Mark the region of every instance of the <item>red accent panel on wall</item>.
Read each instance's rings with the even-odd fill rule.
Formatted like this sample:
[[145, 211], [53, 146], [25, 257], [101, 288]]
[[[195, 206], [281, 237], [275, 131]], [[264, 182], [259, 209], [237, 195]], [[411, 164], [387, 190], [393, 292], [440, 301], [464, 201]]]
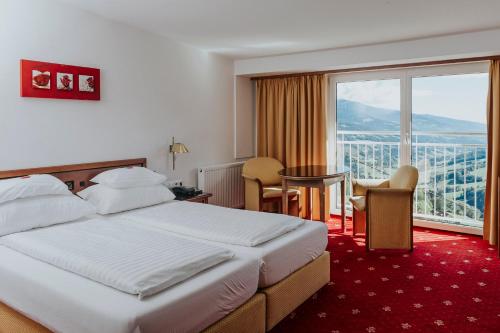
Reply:
[[21, 74], [21, 96], [24, 97], [85, 100], [100, 100], [100, 70], [95, 68], [83, 67], [43, 62], [27, 60], [22, 59], [20, 64]]

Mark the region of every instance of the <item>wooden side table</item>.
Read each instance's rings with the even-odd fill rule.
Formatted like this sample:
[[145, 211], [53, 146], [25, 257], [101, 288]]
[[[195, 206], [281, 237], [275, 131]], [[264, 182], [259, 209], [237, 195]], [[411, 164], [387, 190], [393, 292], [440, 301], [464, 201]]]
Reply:
[[213, 196], [211, 193], [203, 193], [193, 197], [183, 200], [184, 201], [201, 203], [206, 204], [208, 204], [208, 199]]

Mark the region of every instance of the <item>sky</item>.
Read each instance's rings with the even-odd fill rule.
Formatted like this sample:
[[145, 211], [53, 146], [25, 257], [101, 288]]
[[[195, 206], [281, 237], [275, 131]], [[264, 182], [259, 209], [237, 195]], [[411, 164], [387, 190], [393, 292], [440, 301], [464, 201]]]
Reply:
[[[427, 114], [477, 122], [486, 123], [486, 104], [488, 84], [488, 73], [472, 74], [412, 78], [412, 112], [420, 114]], [[398, 110], [400, 109], [400, 102], [399, 79], [389, 79], [391, 80], [363, 81], [341, 83], [337, 83], [337, 98], [350, 100], [376, 107]]]

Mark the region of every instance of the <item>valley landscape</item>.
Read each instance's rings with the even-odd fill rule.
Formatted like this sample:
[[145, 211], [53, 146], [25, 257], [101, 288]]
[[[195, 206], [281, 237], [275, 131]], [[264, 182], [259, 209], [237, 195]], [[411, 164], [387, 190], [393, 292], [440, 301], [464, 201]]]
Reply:
[[[426, 218], [457, 224], [480, 227], [483, 222], [486, 163], [486, 125], [480, 123], [424, 114], [412, 114], [412, 164], [418, 167], [420, 175], [418, 187], [415, 194], [415, 214]], [[338, 164], [349, 170], [354, 178], [388, 178], [399, 165], [400, 147], [400, 111], [374, 107], [353, 101], [338, 99], [337, 104], [337, 120]]]

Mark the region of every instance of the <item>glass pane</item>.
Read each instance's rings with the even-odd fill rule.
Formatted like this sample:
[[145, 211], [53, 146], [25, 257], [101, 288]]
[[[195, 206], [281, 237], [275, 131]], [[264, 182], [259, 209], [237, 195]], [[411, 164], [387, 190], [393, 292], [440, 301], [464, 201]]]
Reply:
[[412, 78], [412, 162], [420, 171], [419, 183], [415, 195], [415, 213], [423, 218], [436, 220], [448, 223], [479, 227], [483, 225], [486, 158], [486, 109], [488, 73]]
[[[395, 79], [337, 83], [337, 163], [339, 167], [350, 171], [350, 176], [358, 179], [387, 178], [400, 164], [400, 79]], [[347, 196], [350, 196], [350, 186], [347, 186]]]

